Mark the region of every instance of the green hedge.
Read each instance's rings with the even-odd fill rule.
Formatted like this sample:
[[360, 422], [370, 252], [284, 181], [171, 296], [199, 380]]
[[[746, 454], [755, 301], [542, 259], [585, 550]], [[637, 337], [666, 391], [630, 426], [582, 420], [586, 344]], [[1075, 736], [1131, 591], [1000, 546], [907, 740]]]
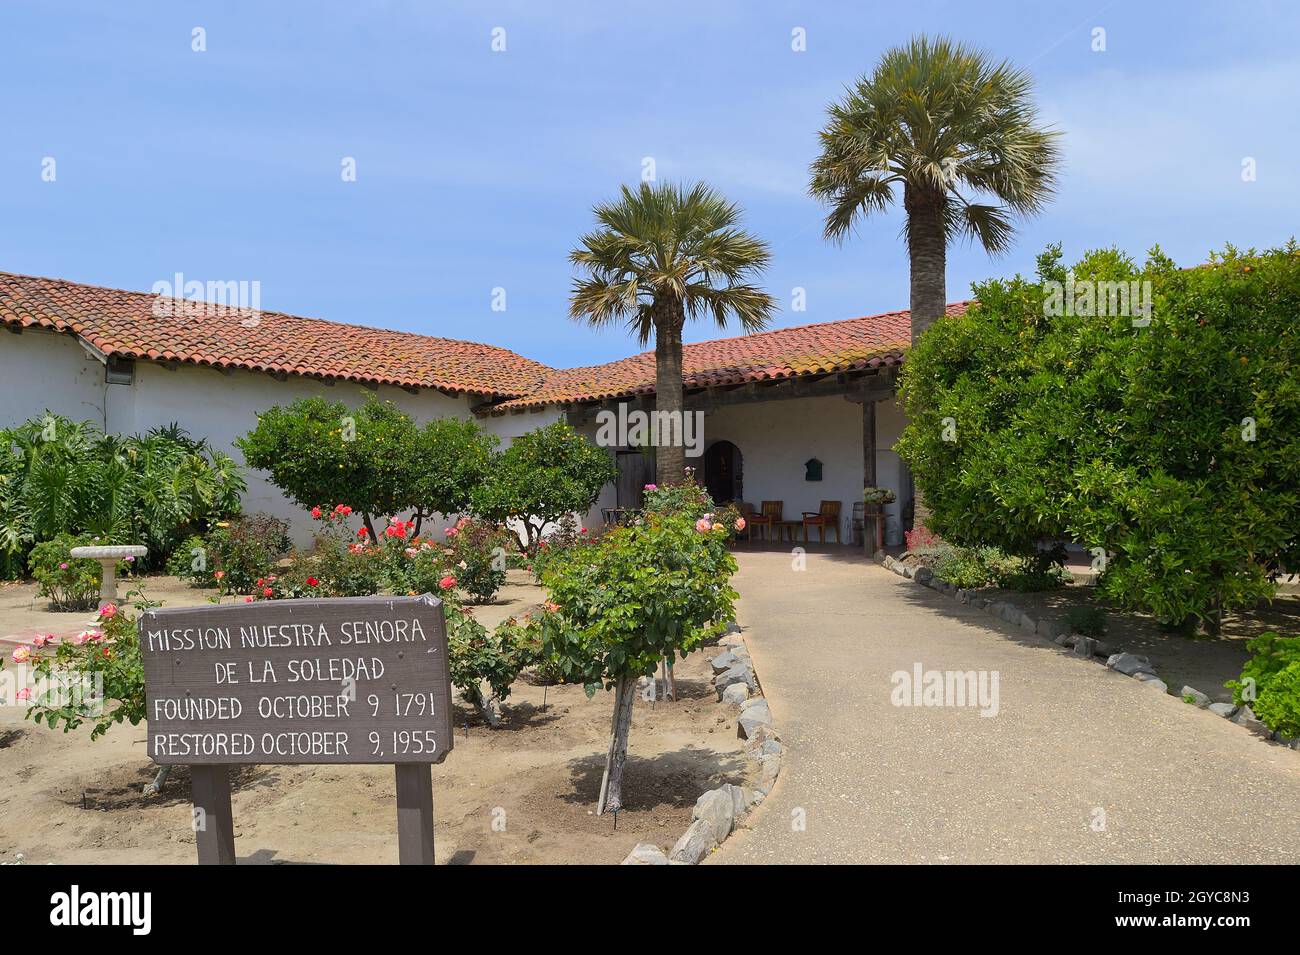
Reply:
[[1229, 248], [1202, 267], [1181, 270], [1155, 248], [1142, 268], [1114, 249], [1090, 253], [1072, 269], [1075, 290], [1092, 288], [1079, 282], [1150, 282], [1151, 314], [1068, 315], [1051, 298], [1068, 279], [1058, 246], [1039, 257], [1039, 279], [992, 280], [974, 287], [978, 303], [963, 316], [942, 319], [921, 339], [906, 363], [901, 386], [910, 421], [897, 448], [922, 488], [931, 528], [958, 546], [996, 545], [1013, 554], [1031, 554], [1047, 540], [1074, 539], [1104, 556], [1099, 588], [1114, 603], [1151, 612], [1162, 622], [1215, 628], [1223, 611], [1250, 606], [1274, 592], [1272, 577], [1300, 567], [1300, 252], [1292, 241], [1285, 249], [1245, 254]]

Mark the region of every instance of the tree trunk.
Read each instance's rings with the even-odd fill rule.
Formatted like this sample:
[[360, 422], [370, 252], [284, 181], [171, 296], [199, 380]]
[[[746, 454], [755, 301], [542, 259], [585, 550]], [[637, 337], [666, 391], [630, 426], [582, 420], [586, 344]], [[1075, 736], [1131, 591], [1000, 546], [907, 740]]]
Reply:
[[[911, 341], [913, 347], [925, 331], [946, 312], [946, 241], [944, 223], [945, 194], [941, 190], [919, 188], [909, 185], [904, 189], [907, 218], [907, 238], [910, 266], [910, 307]], [[914, 526], [926, 525], [930, 514], [924, 505], [921, 487], [914, 490]]]
[[[655, 410], [659, 412], [676, 413], [679, 420], [683, 409], [683, 364], [681, 335], [684, 322], [684, 311], [680, 302], [668, 302], [658, 308], [659, 316], [655, 322], [656, 386]], [[684, 479], [685, 462], [682, 423], [678, 421], [679, 428], [674, 430], [672, 441], [655, 446], [656, 480], [659, 485], [678, 484]]]
[[910, 304], [912, 345], [938, 319], [946, 313], [946, 244], [944, 224], [944, 212], [947, 199], [942, 191], [908, 185], [905, 189], [905, 206], [907, 214], [907, 241], [910, 264]]
[[615, 700], [610, 743], [596, 813], [617, 812], [622, 809], [622, 788], [623, 774], [627, 756], [627, 746], [638, 679], [634, 676], [620, 678], [615, 687]]
[[159, 769], [153, 780], [144, 787], [143, 793], [147, 796], [158, 795], [161, 791], [172, 769], [172, 765], [163, 765]]
[[373, 543], [378, 544], [378, 537], [373, 525], [370, 513], [363, 512], [362, 517], [364, 525], [368, 532]]

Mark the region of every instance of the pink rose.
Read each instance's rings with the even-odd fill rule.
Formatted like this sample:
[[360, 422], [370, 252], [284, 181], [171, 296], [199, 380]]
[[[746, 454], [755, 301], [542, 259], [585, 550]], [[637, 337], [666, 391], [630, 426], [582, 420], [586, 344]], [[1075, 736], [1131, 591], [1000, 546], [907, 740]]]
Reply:
[[456, 580], [453, 576], [449, 575], [442, 578], [439, 583], [440, 588], [444, 590], [450, 589], [456, 585]]
[[711, 525], [710, 521], [704, 518], [702, 518], [696, 521], [695, 527], [698, 532], [702, 533], [706, 533], [711, 529]]
[[653, 491], [657, 490], [657, 484], [649, 483], [644, 485], [644, 490], [649, 491]]
[[736, 520], [735, 525], [735, 529], [738, 531], [742, 531], [746, 528], [746, 523], [745, 518], [741, 517]]
[[100, 607], [99, 614], [100, 618], [105, 620], [112, 619], [118, 614], [118, 607], [114, 604], [109, 602], [104, 604]]
[[30, 688], [24, 687], [17, 692], [16, 696], [17, 700], [23, 701], [30, 700], [32, 696], [32, 692]]
[[25, 645], [20, 645], [12, 652], [12, 658], [15, 663], [25, 663], [31, 658], [31, 648]]

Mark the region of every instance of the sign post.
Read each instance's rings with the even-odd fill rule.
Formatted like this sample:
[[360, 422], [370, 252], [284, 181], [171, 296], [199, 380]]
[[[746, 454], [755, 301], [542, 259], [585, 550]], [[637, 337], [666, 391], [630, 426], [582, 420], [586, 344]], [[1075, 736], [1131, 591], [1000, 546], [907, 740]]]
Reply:
[[395, 764], [399, 855], [401, 864], [433, 864], [432, 765], [443, 761], [454, 743], [445, 621], [441, 601], [427, 594], [421, 597], [373, 597], [269, 601], [250, 604], [146, 610], [140, 618], [139, 633], [148, 705], [148, 756], [160, 765], [190, 765], [199, 864], [235, 864], [230, 782], [230, 769], [239, 764]]

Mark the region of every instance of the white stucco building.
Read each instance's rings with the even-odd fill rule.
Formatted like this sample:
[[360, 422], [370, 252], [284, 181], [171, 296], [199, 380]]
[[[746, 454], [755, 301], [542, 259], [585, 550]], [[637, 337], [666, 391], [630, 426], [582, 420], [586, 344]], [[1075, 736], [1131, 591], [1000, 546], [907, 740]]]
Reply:
[[[358, 405], [372, 392], [422, 421], [443, 416], [473, 417], [505, 442], [563, 417], [594, 439], [600, 410], [653, 408], [654, 360], [652, 351], [599, 366], [556, 370], [498, 347], [266, 312], [254, 313], [193, 302], [183, 309], [160, 307], [158, 296], [0, 272], [0, 351], [0, 425], [9, 426], [49, 411], [92, 423], [109, 433], [136, 433], [175, 422], [243, 462], [234, 441], [254, 427], [258, 412], [313, 394]], [[898, 540], [912, 488], [905, 468], [891, 449], [904, 424], [894, 397], [894, 379], [910, 338], [906, 311], [693, 344], [684, 347], [686, 408], [703, 413], [702, 455], [687, 460], [718, 500], [782, 501], [788, 520], [817, 509], [823, 499], [842, 502], [840, 537], [849, 541], [852, 510], [867, 483], [892, 488], [900, 500], [887, 508], [890, 542]], [[641, 485], [654, 478], [643, 455], [631, 448], [613, 448], [623, 477], [607, 487], [585, 522], [599, 525], [602, 508], [639, 506]], [[244, 509], [288, 518], [301, 539], [310, 528], [306, 514], [257, 472], [249, 472]]]

